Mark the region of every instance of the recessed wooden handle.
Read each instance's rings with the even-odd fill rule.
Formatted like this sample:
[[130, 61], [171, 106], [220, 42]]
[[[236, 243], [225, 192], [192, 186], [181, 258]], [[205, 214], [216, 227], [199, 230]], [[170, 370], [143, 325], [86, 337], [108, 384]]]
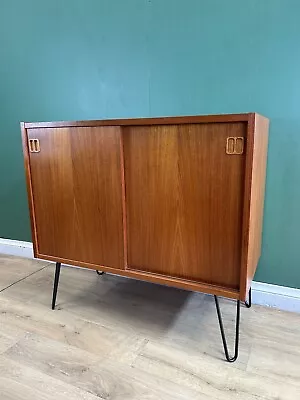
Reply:
[[226, 154], [233, 155], [239, 155], [243, 154], [244, 148], [244, 137], [228, 137], [226, 143]]
[[36, 153], [40, 152], [40, 144], [39, 139], [29, 139], [29, 151], [32, 153]]

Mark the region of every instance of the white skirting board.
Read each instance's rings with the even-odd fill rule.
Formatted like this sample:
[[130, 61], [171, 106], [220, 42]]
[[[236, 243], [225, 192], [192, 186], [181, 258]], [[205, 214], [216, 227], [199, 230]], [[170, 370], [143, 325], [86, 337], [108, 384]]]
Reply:
[[[300, 289], [296, 289], [287, 287], [258, 282], [252, 282], [252, 300], [253, 304], [263, 305], [289, 311], [300, 313]], [[33, 247], [31, 242], [27, 242], [0, 238], [0, 253], [5, 254], [29, 258], [33, 258]]]
[[0, 238], [0, 253], [28, 258], [33, 258], [33, 246], [32, 242], [21, 241], [8, 239]]

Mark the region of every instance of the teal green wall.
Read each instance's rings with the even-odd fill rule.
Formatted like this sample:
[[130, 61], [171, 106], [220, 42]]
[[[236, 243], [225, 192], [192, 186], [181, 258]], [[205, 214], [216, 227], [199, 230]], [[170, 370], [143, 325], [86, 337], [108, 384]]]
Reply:
[[217, 113], [231, 113], [257, 111], [269, 117], [271, 122], [262, 256], [256, 278], [261, 281], [300, 288], [300, 63], [300, 0], [55, 0], [0, 0], [0, 201], [0, 237], [30, 240], [30, 231], [22, 161], [19, 121], [98, 119], [107, 118]]

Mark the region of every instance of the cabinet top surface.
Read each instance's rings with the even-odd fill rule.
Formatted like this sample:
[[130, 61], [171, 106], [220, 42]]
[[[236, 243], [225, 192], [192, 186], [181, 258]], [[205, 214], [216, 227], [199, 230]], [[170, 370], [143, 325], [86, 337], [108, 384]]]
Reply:
[[46, 128], [69, 127], [81, 127], [104, 126], [115, 126], [138, 125], [159, 125], [182, 124], [205, 123], [215, 123], [238, 122], [247, 122], [259, 114], [255, 113], [244, 113], [240, 114], [230, 114], [208, 115], [186, 116], [167, 117], [149, 118], [125, 119], [98, 120], [78, 121], [69, 121], [35, 122], [21, 122], [21, 125], [25, 128]]

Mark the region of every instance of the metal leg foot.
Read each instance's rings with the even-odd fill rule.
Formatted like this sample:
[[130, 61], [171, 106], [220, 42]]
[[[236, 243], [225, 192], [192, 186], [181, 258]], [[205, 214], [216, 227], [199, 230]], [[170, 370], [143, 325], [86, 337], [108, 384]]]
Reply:
[[251, 308], [252, 304], [252, 290], [250, 286], [249, 292], [248, 301], [249, 302], [245, 301], [245, 305], [247, 308]]
[[55, 274], [53, 290], [52, 305], [52, 310], [56, 309], [55, 308], [57, 292], [59, 280], [60, 274], [61, 263], [57, 262], [56, 265]]
[[104, 271], [95, 270], [97, 271], [95, 272], [99, 275], [103, 275], [104, 273]]
[[240, 300], [237, 301], [237, 307], [236, 324], [235, 341], [234, 356], [230, 357], [228, 350], [227, 342], [226, 340], [222, 318], [221, 312], [220, 311], [219, 302], [217, 296], [214, 296], [216, 307], [217, 313], [220, 329], [223, 345], [226, 358], [228, 362], [234, 362], [238, 358], [239, 344], [239, 337], [240, 315]]

